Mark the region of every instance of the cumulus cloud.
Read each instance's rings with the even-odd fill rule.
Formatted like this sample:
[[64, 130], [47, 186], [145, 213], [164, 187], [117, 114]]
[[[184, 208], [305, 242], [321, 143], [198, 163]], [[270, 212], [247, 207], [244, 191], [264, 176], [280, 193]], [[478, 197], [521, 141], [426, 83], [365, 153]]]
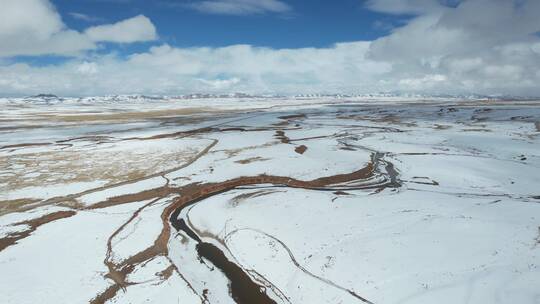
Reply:
[[240, 15], [244, 15], [268, 13], [285, 13], [291, 10], [291, 7], [287, 4], [278, 0], [205, 0], [188, 4], [187, 7], [194, 9], [200, 12], [211, 14]]
[[81, 74], [86, 75], [90, 75], [95, 74], [98, 72], [98, 68], [96, 63], [95, 62], [91, 62], [85, 61], [81, 63], [76, 67], [76, 71]]
[[60, 16], [47, 0], [5, 0], [0, 11], [0, 53], [0, 57], [4, 56], [27, 55], [37, 55], [47, 53], [74, 53], [86, 49], [93, 48], [94, 44], [78, 32], [66, 29], [62, 21]]
[[[383, 13], [409, 16], [407, 22], [392, 29], [388, 35], [372, 41], [341, 43], [325, 48], [276, 49], [241, 45], [213, 48], [179, 48], [164, 44], [152, 47], [145, 51], [121, 58], [108, 54], [75, 57], [61, 64], [39, 67], [18, 63], [0, 62], [0, 93], [7, 95], [24, 95], [46, 92], [68, 95], [125, 94], [137, 93], [154, 94], [176, 94], [200, 92], [226, 93], [230, 92], [295, 94], [300, 93], [364, 93], [384, 91], [396, 91], [430, 93], [463, 93], [540, 95], [540, 38], [537, 34], [540, 30], [540, 1], [532, 0], [372, 0], [367, 2], [369, 8]], [[0, 44], [0, 55], [58, 53], [65, 54], [93, 48], [99, 41], [126, 42], [156, 39], [156, 31], [152, 23], [143, 15], [114, 24], [91, 28], [81, 33], [67, 29], [54, 9], [46, 0], [19, 0], [15, 3], [42, 5], [25, 7], [33, 17], [0, 24], [0, 39], [9, 42]], [[254, 4], [248, 0], [226, 1], [205, 1]], [[16, 16], [17, 9], [4, 16], [2, 10], [0, 17]]]
[[[425, 89], [458, 92], [470, 92], [528, 94], [540, 94], [540, 88], [533, 84], [539, 81], [537, 72], [540, 68], [540, 55], [535, 49], [540, 40], [536, 34], [540, 29], [540, 18], [536, 17], [540, 10], [540, 1], [530, 0], [511, 1], [507, 0], [470, 0], [451, 4], [434, 0], [399, 0], [404, 12], [418, 11], [419, 15], [404, 26], [396, 29], [388, 36], [380, 38], [371, 43], [368, 59], [390, 63], [394, 70], [389, 76], [403, 84], [423, 83]], [[380, 9], [389, 4], [387, 0], [371, 1], [371, 5]], [[441, 81], [437, 78], [431, 79], [428, 75], [445, 75], [445, 81]], [[432, 9], [426, 10], [421, 6], [429, 2]], [[417, 86], [404, 86], [410, 90]]]
[[[7, 94], [19, 94], [24, 84], [24, 94], [32, 94], [45, 91], [69, 95], [120, 94], [140, 93], [153, 94], [171, 94], [205, 92], [221, 93], [225, 92], [272, 93], [294, 94], [300, 91], [309, 93], [350, 91], [361, 88], [365, 91], [375, 90], [373, 80], [388, 72], [389, 68], [388, 64], [365, 60], [364, 55], [369, 47], [369, 42], [342, 43], [328, 48], [277, 49], [253, 47], [248, 45], [239, 45], [217, 48], [175, 48], [168, 45], [153, 47], [147, 52], [135, 54], [123, 60], [112, 56], [105, 56], [93, 61], [83, 61], [73, 60], [60, 66], [34, 67], [21, 64], [0, 67], [0, 74], [4, 82], [0, 82], [0, 92]], [[50, 75], [56, 75], [52, 81]]]
[[148, 18], [142, 15], [141, 15], [112, 24], [102, 25], [89, 28], [84, 32], [92, 41], [102, 41], [122, 43], [129, 43], [143, 41], [151, 41], [157, 39], [156, 28]]
[[23, 55], [41, 55], [45, 54], [64, 55], [75, 55], [83, 51], [97, 48], [96, 43], [105, 41], [110, 42], [126, 43], [152, 40], [156, 38], [156, 29], [149, 19], [143, 16], [139, 16], [110, 25], [103, 25], [89, 28], [83, 33], [67, 28], [53, 5], [47, 0], [3, 0], [0, 12], [0, 57]]
[[242, 81], [238, 78], [235, 77], [228, 79], [214, 79], [216, 80], [199, 79], [199, 80], [202, 84], [216, 90], [221, 90], [228, 89], [241, 82]]
[[3, 37], [10, 36], [21, 33], [31, 35], [36, 38], [46, 38], [53, 34], [62, 30], [64, 26], [59, 15], [47, 0], [5, 0], [2, 5], [2, 10], [0, 10], [0, 17], [2, 21], [0, 24], [0, 33]]

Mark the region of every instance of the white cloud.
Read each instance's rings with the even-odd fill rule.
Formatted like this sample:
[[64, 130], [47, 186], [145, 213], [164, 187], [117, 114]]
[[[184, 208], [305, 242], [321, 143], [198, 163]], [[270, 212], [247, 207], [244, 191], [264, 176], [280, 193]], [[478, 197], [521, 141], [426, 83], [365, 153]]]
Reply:
[[5, 0], [2, 4], [2, 9], [0, 9], [0, 57], [4, 56], [25, 55], [36, 55], [50, 53], [62, 53], [71, 54], [86, 49], [93, 48], [95, 45], [81, 34], [77, 32], [66, 29], [59, 15], [51, 4], [46, 0]]
[[[298, 93], [403, 91], [433, 93], [468, 93], [540, 95], [540, 38], [536, 34], [540, 29], [540, 0], [468, 0], [464, 2], [427, 0], [373, 0], [367, 3], [371, 8], [381, 12], [396, 14], [416, 14], [407, 23], [393, 29], [387, 36], [371, 41], [344, 43], [325, 48], [277, 49], [241, 45], [215, 48], [177, 48], [164, 44], [121, 59], [110, 54], [76, 57], [64, 63], [42, 67], [0, 61], [0, 93], [10, 95], [26, 95], [47, 92], [68, 95], [128, 94], [133, 93], [162, 94], [175, 94], [199, 92], [227, 93], [232, 92], [293, 94]], [[93, 27], [82, 33], [67, 29], [54, 9], [44, 0], [19, 0], [33, 18], [11, 18], [9, 23], [0, 23], [0, 37], [4, 43], [0, 44], [0, 58], [6, 54], [76, 53], [96, 47], [98, 41], [124, 42], [155, 39], [155, 28], [145, 16], [139, 16], [112, 25]], [[255, 3], [245, 0], [237, 3]], [[17, 15], [13, 9], [9, 15]]]
[[238, 78], [234, 77], [233, 78], [227, 79], [217, 79], [213, 80], [199, 79], [199, 80], [202, 84], [210, 87], [214, 89], [219, 90], [229, 89], [242, 81]]
[[[374, 80], [390, 71], [388, 64], [364, 60], [364, 55], [369, 47], [369, 42], [357, 42], [336, 45], [328, 48], [283, 49], [259, 48], [246, 45], [240, 45], [218, 48], [176, 48], [166, 45], [151, 48], [148, 52], [133, 55], [125, 60], [106, 55], [91, 62], [74, 60], [59, 66], [35, 67], [18, 64], [0, 67], [0, 74], [6, 82], [0, 84], [0, 92], [7, 94], [32, 94], [42, 92], [54, 92], [58, 94], [77, 95], [144, 93], [161, 94], [172, 94], [202, 92], [215, 92], [282, 93], [293, 94], [299, 92], [334, 92], [356, 90], [370, 91], [377, 90]], [[27, 84], [23, 91], [19, 88], [21, 83]], [[53, 80], [49, 75], [55, 75]]]
[[104, 41], [123, 43], [152, 40], [156, 38], [155, 28], [149, 19], [143, 16], [139, 16], [110, 25], [104, 25], [89, 28], [83, 33], [67, 28], [53, 5], [47, 0], [2, 0], [2, 6], [0, 10], [0, 57], [5, 57], [21, 55], [42, 55], [47, 54], [72, 56], [97, 47], [96, 43]]
[[59, 15], [47, 0], [4, 0], [0, 12], [0, 36], [5, 37], [13, 36], [20, 34], [30, 35], [38, 39], [44, 39], [62, 30], [64, 26]]
[[[423, 88], [412, 85], [406, 81], [399, 81], [397, 88], [404, 90], [427, 90], [451, 92], [465, 92], [527, 94], [540, 95], [540, 88], [533, 84], [539, 82], [537, 72], [540, 68], [540, 54], [534, 51], [540, 40], [534, 33], [540, 31], [540, 1], [532, 0], [473, 0], [463, 1], [453, 6], [447, 6], [448, 1], [398, 0], [394, 3], [400, 3], [407, 7], [402, 9], [401, 13], [419, 12], [419, 15], [404, 26], [393, 30], [390, 35], [378, 39], [371, 43], [368, 59], [392, 64], [393, 70], [389, 78], [405, 80], [410, 79], [425, 79], [426, 75], [445, 75], [446, 80]], [[372, 0], [370, 4], [381, 9], [390, 8], [388, 0]], [[425, 10], [420, 3], [428, 1], [433, 9]]]
[[87, 22], [98, 22], [103, 20], [103, 19], [98, 17], [92, 16], [85, 14], [74, 12], [70, 12], [69, 15], [73, 18], [79, 20], [81, 20]]
[[88, 28], [84, 33], [93, 41], [102, 41], [122, 43], [129, 43], [143, 41], [151, 41], [157, 39], [156, 28], [148, 18], [142, 15], [138, 15], [138, 16], [118, 22], [114, 24], [102, 25]]
[[245, 15], [267, 13], [285, 13], [290, 11], [291, 7], [282, 1], [276, 0], [206, 0], [194, 2], [186, 6], [201, 12], [211, 14], [240, 15]]
[[398, 81], [398, 85], [401, 87], [407, 87], [414, 90], [425, 90], [436, 86], [448, 80], [445, 75], [435, 74], [433, 75], [426, 75], [422, 77], [418, 78], [403, 78]]
[[95, 74], [98, 72], [98, 68], [96, 63], [95, 62], [91, 62], [85, 61], [81, 63], [76, 67], [76, 71], [81, 74], [86, 75], [90, 75]]

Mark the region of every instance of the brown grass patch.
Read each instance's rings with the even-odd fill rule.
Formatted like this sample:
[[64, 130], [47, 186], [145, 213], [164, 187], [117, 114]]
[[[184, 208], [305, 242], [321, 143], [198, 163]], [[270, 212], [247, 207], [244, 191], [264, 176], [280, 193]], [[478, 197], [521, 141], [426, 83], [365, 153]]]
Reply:
[[267, 158], [257, 157], [253, 157], [251, 158], [235, 161], [235, 163], [244, 164], [249, 164], [255, 162], [270, 160]]
[[31, 205], [35, 204], [35, 203], [39, 202], [39, 200], [33, 199], [16, 199], [14, 200], [1, 201], [0, 204], [0, 216], [14, 212], [25, 211], [32, 208]]
[[92, 114], [75, 114], [71, 115], [59, 114], [61, 115], [53, 114], [42, 114], [38, 116], [45, 119], [48, 121], [75, 122], [111, 121], [139, 120], [150, 119], [180, 115], [187, 115], [207, 113], [216, 111], [209, 108], [203, 107], [196, 108], [168, 109], [151, 111], [131, 112]]

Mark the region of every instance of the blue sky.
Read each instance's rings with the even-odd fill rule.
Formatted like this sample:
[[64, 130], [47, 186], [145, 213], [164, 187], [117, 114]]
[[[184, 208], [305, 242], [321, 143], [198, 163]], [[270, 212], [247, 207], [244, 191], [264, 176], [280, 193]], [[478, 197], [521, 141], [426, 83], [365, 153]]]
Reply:
[[[159, 30], [160, 41], [178, 47], [205, 46], [217, 47], [238, 44], [246, 44], [276, 48], [323, 47], [339, 42], [366, 40], [373, 40], [389, 33], [390, 25], [402, 23], [405, 17], [374, 12], [366, 7], [365, 1], [351, 0], [330, 1], [326, 0], [299, 0], [286, 2], [291, 10], [283, 12], [264, 12], [252, 14], [225, 14], [207, 13], [191, 9], [187, 4], [193, 2], [177, 0], [162, 1], [127, 0], [123, 1], [105, 0], [52, 0], [58, 10], [65, 18], [65, 24], [75, 29], [82, 30], [90, 24], [111, 23], [141, 14], [149, 17]], [[82, 20], [70, 15], [74, 13], [87, 15], [89, 20]]]
[[144, 94], [170, 95], [200, 92], [221, 93], [239, 92], [272, 94], [405, 92], [435, 94], [503, 94], [529, 96], [540, 96], [540, 1], [534, 0], [295, 0], [4, 0], [0, 17], [0, 96], [20, 96], [48, 92], [64, 95]]

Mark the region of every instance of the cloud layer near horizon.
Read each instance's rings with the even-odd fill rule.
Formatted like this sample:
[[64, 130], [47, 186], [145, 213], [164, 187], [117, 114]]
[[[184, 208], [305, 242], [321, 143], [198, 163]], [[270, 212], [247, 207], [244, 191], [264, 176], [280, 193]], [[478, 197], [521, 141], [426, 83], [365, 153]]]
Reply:
[[[299, 93], [360, 93], [386, 91], [396, 91], [430, 93], [462, 93], [540, 95], [540, 23], [540, 0], [470, 0], [461, 2], [448, 0], [372, 0], [367, 2], [368, 8], [379, 12], [398, 15], [409, 14], [416, 16], [403, 26], [396, 28], [388, 35], [373, 41], [341, 43], [325, 48], [276, 49], [239, 45], [216, 48], [177, 48], [166, 44], [156, 45], [144, 52], [121, 58], [112, 53], [103, 55], [87, 54], [87, 50], [95, 49], [100, 42], [127, 43], [157, 39], [156, 29], [148, 18], [139, 16], [113, 24], [91, 27], [80, 33], [66, 28], [54, 7], [46, 0], [20, 0], [10, 5], [11, 12], [0, 14], [7, 21], [0, 25], [0, 39], [4, 42], [0, 47], [0, 57], [8, 58], [0, 66], [0, 95], [24, 95], [45, 92], [70, 95], [133, 94], [175, 94], [199, 92], [233, 92], [294, 94]], [[70, 60], [58, 65], [38, 67], [10, 61], [9, 56], [51, 54], [72, 56]], [[31, 10], [33, 15], [24, 20], [12, 16]], [[18, 40], [13, 37], [26, 37]]]

